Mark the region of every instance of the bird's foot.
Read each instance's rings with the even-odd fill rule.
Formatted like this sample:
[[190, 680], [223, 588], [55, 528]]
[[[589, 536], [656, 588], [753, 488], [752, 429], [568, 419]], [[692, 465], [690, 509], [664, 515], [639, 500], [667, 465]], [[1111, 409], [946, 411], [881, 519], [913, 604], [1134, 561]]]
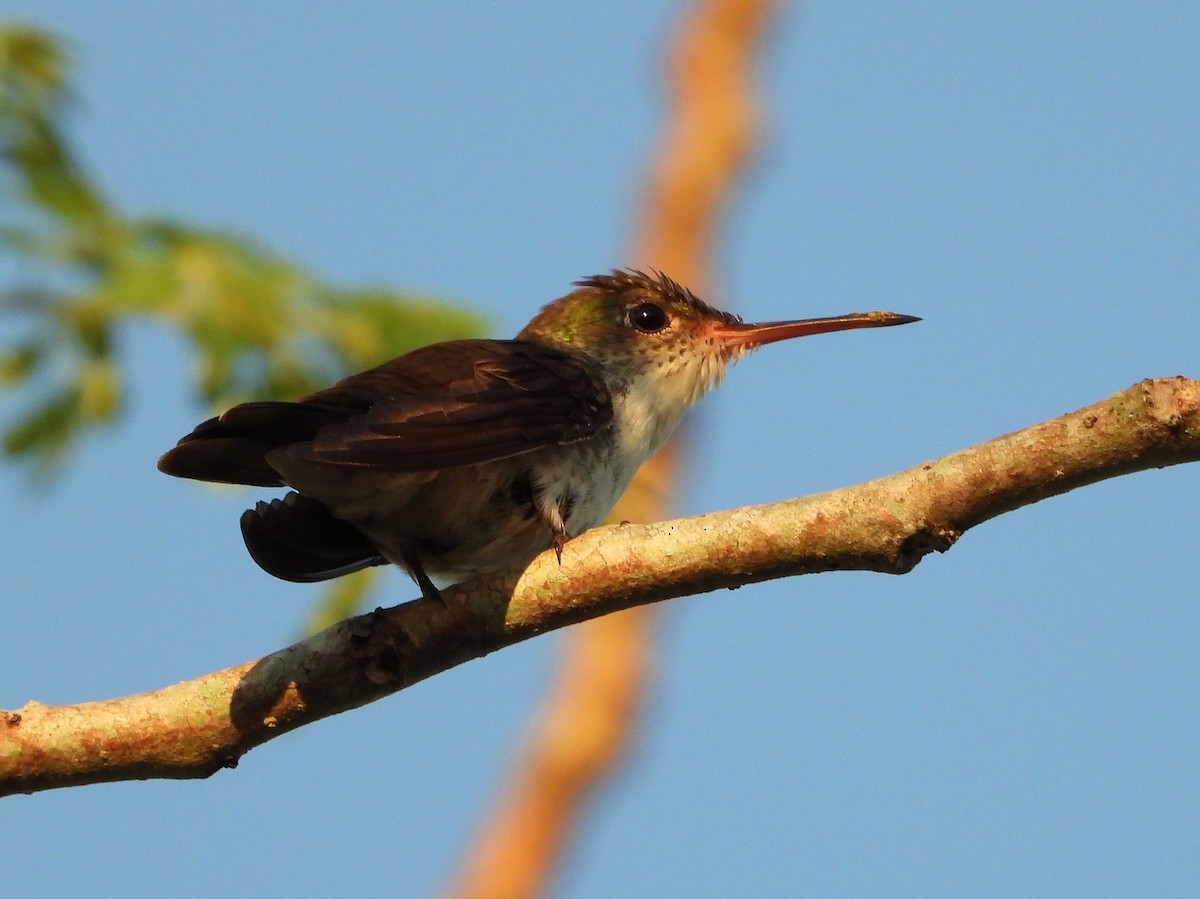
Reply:
[[566, 544], [572, 537], [564, 531], [555, 531], [552, 536], [552, 545], [558, 562], [561, 567], [563, 550]]
[[439, 590], [429, 577], [420, 561], [419, 557], [414, 553], [404, 553], [404, 559], [408, 571], [420, 588], [424, 599], [436, 601], [444, 607], [449, 607], [445, 599]]

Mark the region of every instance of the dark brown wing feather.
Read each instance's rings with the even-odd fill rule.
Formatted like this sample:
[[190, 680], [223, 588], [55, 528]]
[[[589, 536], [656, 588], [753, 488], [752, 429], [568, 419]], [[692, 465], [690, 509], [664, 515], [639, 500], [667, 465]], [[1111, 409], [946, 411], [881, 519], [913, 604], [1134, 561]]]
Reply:
[[309, 439], [324, 426], [343, 421], [347, 413], [344, 409], [300, 403], [274, 402], [252, 402], [233, 407], [221, 415], [203, 422], [159, 459], [158, 470], [174, 476], [214, 482], [260, 486], [284, 486], [278, 474], [265, 460], [266, 453], [277, 447]]
[[427, 346], [293, 403], [251, 403], [238, 406], [199, 426], [161, 459], [158, 467], [166, 473], [197, 479], [268, 486], [281, 482], [264, 457], [270, 450], [289, 445], [292, 456], [327, 465], [417, 472], [482, 463], [525, 453], [552, 444], [573, 442], [592, 435], [612, 421], [612, 401], [596, 363], [581, 354], [572, 354], [528, 341], [463, 340]]
[[[506, 458], [554, 443], [569, 443], [594, 434], [612, 419], [611, 399], [595, 364], [585, 357], [570, 356], [539, 344], [515, 342], [487, 342], [484, 354], [478, 345], [468, 347], [470, 364], [459, 366], [454, 380], [419, 385], [372, 404], [365, 414], [350, 417], [339, 425], [322, 428], [301, 455], [312, 460], [339, 465], [379, 467], [394, 471], [421, 471], [474, 464]], [[401, 358], [400, 371], [376, 370], [380, 385], [396, 377], [411, 378], [411, 366], [426, 361], [440, 365], [445, 362], [445, 350], [436, 346]], [[327, 401], [324, 395], [314, 395], [312, 401]]]

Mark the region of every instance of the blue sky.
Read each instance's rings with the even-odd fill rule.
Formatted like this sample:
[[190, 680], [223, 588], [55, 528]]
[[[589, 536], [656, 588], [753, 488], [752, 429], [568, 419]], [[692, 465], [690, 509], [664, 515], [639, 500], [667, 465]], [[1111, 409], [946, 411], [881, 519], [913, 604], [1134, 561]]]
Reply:
[[[589, 815], [559, 881], [558, 896], [1188, 895], [1200, 877], [1199, 664], [1197, 468], [1181, 467], [1124, 478], [1037, 505], [983, 526], [906, 577], [831, 573], [676, 601], [665, 607], [652, 700], [632, 760]], [[923, 316], [921, 325], [772, 346], [741, 364], [698, 417], [682, 513], [797, 496], [885, 474], [1098, 400], [1146, 376], [1196, 375], [1200, 313], [1200, 7], [1193, 3], [805, 4], [782, 15], [764, 56], [764, 147], [722, 230], [712, 301], [759, 320], [885, 308]], [[505, 337], [576, 279], [626, 262], [630, 215], [660, 109], [656, 61], [678, 4], [258, 3], [168, 4], [15, 0], [6, 12], [52, 27], [73, 42], [78, 90], [72, 129], [85, 161], [120, 207], [248, 233], [340, 284], [407, 286], [481, 309]], [[4, 800], [0, 815], [10, 895], [430, 895], [447, 878], [554, 664], [556, 639], [547, 637], [459, 668], [402, 694], [276, 740], [206, 782], [112, 784]], [[202, 415], [185, 396], [186, 358], [172, 335], [139, 326], [123, 335], [135, 379], [125, 420], [90, 443], [61, 482], [44, 491], [15, 469], [0, 471], [4, 651], [0, 656], [0, 707], [97, 699], [155, 688], [258, 656], [292, 640], [313, 593], [263, 576], [244, 554], [235, 520], [255, 493], [207, 490], [158, 475], [153, 461]], [[414, 594], [399, 574], [388, 583], [397, 600]]]

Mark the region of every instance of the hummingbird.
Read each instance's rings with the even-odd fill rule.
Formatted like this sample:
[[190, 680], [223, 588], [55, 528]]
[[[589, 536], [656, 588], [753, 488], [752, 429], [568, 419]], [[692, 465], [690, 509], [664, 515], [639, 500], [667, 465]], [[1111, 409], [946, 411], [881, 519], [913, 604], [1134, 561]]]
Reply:
[[722, 380], [729, 365], [751, 350], [775, 341], [833, 331], [891, 326], [920, 320], [888, 311], [754, 324], [706, 304], [684, 286], [659, 271], [615, 270], [575, 282], [576, 290], [545, 306], [512, 340], [462, 339], [425, 346], [293, 402], [246, 402], [200, 424], [159, 460], [158, 468], [169, 475], [212, 482], [291, 489], [284, 497], [259, 502], [239, 519], [251, 559], [270, 574], [290, 582], [316, 582], [392, 562], [410, 574], [426, 598], [441, 598], [437, 586], [524, 563], [552, 547], [560, 560], [568, 539], [598, 524], [609, 513], [640, 465], [662, 446], [688, 409]]

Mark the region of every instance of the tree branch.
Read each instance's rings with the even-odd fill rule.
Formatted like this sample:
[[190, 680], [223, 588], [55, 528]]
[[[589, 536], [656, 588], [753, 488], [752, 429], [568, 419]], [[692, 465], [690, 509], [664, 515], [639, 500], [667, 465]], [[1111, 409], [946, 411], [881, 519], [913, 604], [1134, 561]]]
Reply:
[[1092, 406], [872, 482], [810, 497], [644, 526], [629, 525], [592, 530], [570, 542], [559, 567], [552, 552], [541, 555], [519, 574], [489, 576], [444, 591], [447, 605], [421, 600], [349, 619], [312, 637], [259, 660], [150, 693], [74, 706], [50, 707], [31, 702], [18, 712], [0, 712], [0, 795], [125, 779], [206, 777], [271, 738], [318, 719], [365, 704], [459, 664], [548, 631], [618, 610], [670, 598], [797, 574], [854, 569], [900, 574], [911, 570], [929, 551], [945, 551], [970, 527], [1024, 505], [1113, 476], [1200, 459], [1200, 382], [1176, 378], [1144, 381]]

